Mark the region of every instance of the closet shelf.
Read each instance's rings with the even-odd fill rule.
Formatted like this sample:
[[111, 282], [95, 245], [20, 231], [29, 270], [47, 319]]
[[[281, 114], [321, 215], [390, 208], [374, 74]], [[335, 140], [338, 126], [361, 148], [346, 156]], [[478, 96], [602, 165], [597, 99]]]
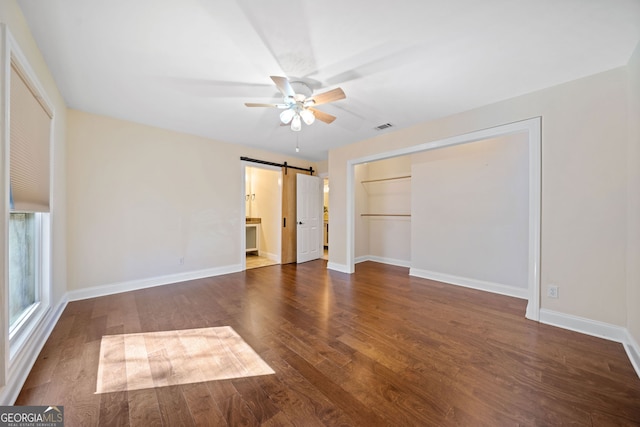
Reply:
[[380, 214], [366, 213], [362, 213], [361, 216], [371, 216], [378, 217], [385, 216], [404, 217], [409, 217], [412, 215], [410, 214]]
[[387, 181], [396, 180], [407, 179], [411, 178], [411, 175], [407, 175], [409, 176], [402, 176], [386, 178], [379, 179], [365, 180], [361, 181], [362, 184], [369, 183]]

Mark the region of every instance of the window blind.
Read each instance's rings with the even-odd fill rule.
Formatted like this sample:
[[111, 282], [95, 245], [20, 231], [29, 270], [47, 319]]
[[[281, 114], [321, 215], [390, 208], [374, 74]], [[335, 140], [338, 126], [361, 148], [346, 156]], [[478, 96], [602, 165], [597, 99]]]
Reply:
[[52, 115], [51, 111], [36, 90], [18, 64], [12, 60], [11, 65], [9, 106], [10, 124], [10, 181], [13, 204], [12, 210], [16, 211], [39, 212], [48, 212], [50, 204], [50, 130]]

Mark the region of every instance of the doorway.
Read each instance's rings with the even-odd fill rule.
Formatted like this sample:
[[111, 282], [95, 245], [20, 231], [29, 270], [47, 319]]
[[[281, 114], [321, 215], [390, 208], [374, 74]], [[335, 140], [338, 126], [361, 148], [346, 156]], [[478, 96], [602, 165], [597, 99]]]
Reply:
[[280, 168], [263, 165], [244, 165], [244, 196], [245, 230], [244, 261], [245, 269], [249, 269], [279, 264], [281, 263], [281, 235], [280, 230], [282, 187], [282, 174]]

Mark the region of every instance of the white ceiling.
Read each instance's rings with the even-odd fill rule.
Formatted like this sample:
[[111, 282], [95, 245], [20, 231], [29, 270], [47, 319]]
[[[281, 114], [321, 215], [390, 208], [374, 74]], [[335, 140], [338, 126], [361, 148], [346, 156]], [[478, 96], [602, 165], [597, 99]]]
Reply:
[[[398, 129], [625, 65], [640, 39], [640, 0], [325, 0], [321, 1], [269, 0], [18, 0], [27, 21], [69, 107], [219, 140], [294, 155], [297, 136], [302, 150], [298, 155], [314, 161], [326, 158], [328, 149], [379, 135], [373, 128], [388, 121]], [[346, 99], [317, 108], [338, 117], [330, 126], [319, 121], [297, 133], [279, 124], [278, 109], [246, 108], [244, 102], [282, 102], [282, 98], [268, 76], [284, 76], [309, 83], [318, 92], [342, 86]]]

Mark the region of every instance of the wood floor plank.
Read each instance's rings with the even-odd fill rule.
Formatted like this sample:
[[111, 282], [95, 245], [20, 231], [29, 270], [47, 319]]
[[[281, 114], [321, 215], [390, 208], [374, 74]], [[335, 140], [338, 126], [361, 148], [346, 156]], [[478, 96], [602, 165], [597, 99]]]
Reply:
[[311, 426], [318, 425], [354, 425], [354, 420], [348, 417], [343, 410], [332, 404], [328, 398], [312, 384], [310, 380], [290, 365], [281, 357], [282, 353], [274, 349], [264, 353], [265, 360], [277, 373], [275, 377], [267, 376], [261, 379], [261, 383], [271, 398], [292, 420], [303, 421]]
[[303, 377], [316, 386], [319, 391], [334, 405], [339, 408], [351, 418], [367, 425], [386, 425], [385, 420], [369, 409], [360, 401], [350, 394], [337, 384], [327, 380], [325, 375], [320, 371], [297, 354], [293, 352], [289, 352], [284, 358], [290, 366], [300, 373]]
[[48, 392], [49, 382], [27, 387], [23, 387], [20, 394], [17, 399], [14, 403], [16, 406], [35, 405], [42, 405], [46, 401], [46, 397]]
[[128, 392], [122, 392], [104, 393], [100, 395], [100, 402], [99, 425], [106, 426], [129, 426], [130, 421], [129, 412], [129, 405]]
[[136, 390], [150, 388], [154, 388], [154, 383], [147, 352], [145, 336], [140, 334], [129, 334], [123, 336], [124, 353], [125, 361], [124, 365], [126, 370], [126, 390]]
[[263, 424], [277, 415], [280, 411], [261, 386], [259, 382], [250, 377], [233, 380], [233, 385], [246, 403], [259, 424]]
[[[361, 425], [640, 425], [640, 381], [620, 344], [525, 320], [526, 301], [408, 276], [408, 269], [369, 262], [358, 264], [354, 275], [326, 270], [326, 261], [314, 261], [302, 264], [280, 265], [69, 303], [37, 359], [16, 402], [22, 405], [65, 405], [66, 426], [117, 425], [146, 426], [201, 425], [302, 425], [306, 426]], [[105, 359], [114, 361], [108, 369], [100, 366], [103, 339], [121, 339], [122, 345]], [[249, 371], [260, 363], [251, 357], [256, 353], [275, 373], [250, 377]], [[96, 393], [101, 380], [121, 384], [117, 391]], [[211, 370], [229, 375], [228, 379], [210, 381]], [[224, 327], [220, 335], [211, 336], [202, 331], [214, 327]], [[135, 373], [147, 370], [153, 380], [147, 384]]]
[[245, 401], [240, 394], [234, 393], [220, 403], [223, 414], [229, 426], [259, 426], [260, 424]]
[[[65, 423], [72, 425], [85, 425], [90, 426], [99, 425], [100, 407], [101, 396], [95, 393], [95, 385], [97, 381], [97, 372], [96, 365], [99, 358], [99, 353], [100, 341], [93, 340], [73, 348], [78, 352], [78, 364], [73, 364], [70, 359], [68, 368], [74, 368], [74, 372], [69, 378], [66, 390], [66, 395], [57, 398], [63, 400], [65, 406], [73, 407], [74, 409], [68, 416], [65, 411]], [[49, 389], [56, 388], [50, 386]]]
[[124, 335], [114, 335], [108, 336], [101, 342], [100, 351], [100, 359], [103, 363], [98, 363], [97, 371], [96, 392], [100, 393], [107, 392], [121, 392], [127, 390], [127, 383], [126, 364], [122, 363], [125, 359]]
[[194, 384], [187, 384], [182, 386], [182, 392], [192, 417], [196, 425], [201, 426], [209, 425], [216, 426], [223, 426], [227, 424], [217, 405], [213, 404], [213, 397], [205, 383], [196, 383]]
[[168, 386], [166, 387], [159, 387], [155, 388], [159, 408], [162, 420], [162, 424], [168, 426], [196, 426], [195, 422], [192, 416], [180, 386]]
[[129, 403], [129, 424], [132, 426], [140, 426], [159, 427], [163, 425], [158, 401], [155, 389], [144, 389], [142, 390], [135, 390], [127, 392]]

